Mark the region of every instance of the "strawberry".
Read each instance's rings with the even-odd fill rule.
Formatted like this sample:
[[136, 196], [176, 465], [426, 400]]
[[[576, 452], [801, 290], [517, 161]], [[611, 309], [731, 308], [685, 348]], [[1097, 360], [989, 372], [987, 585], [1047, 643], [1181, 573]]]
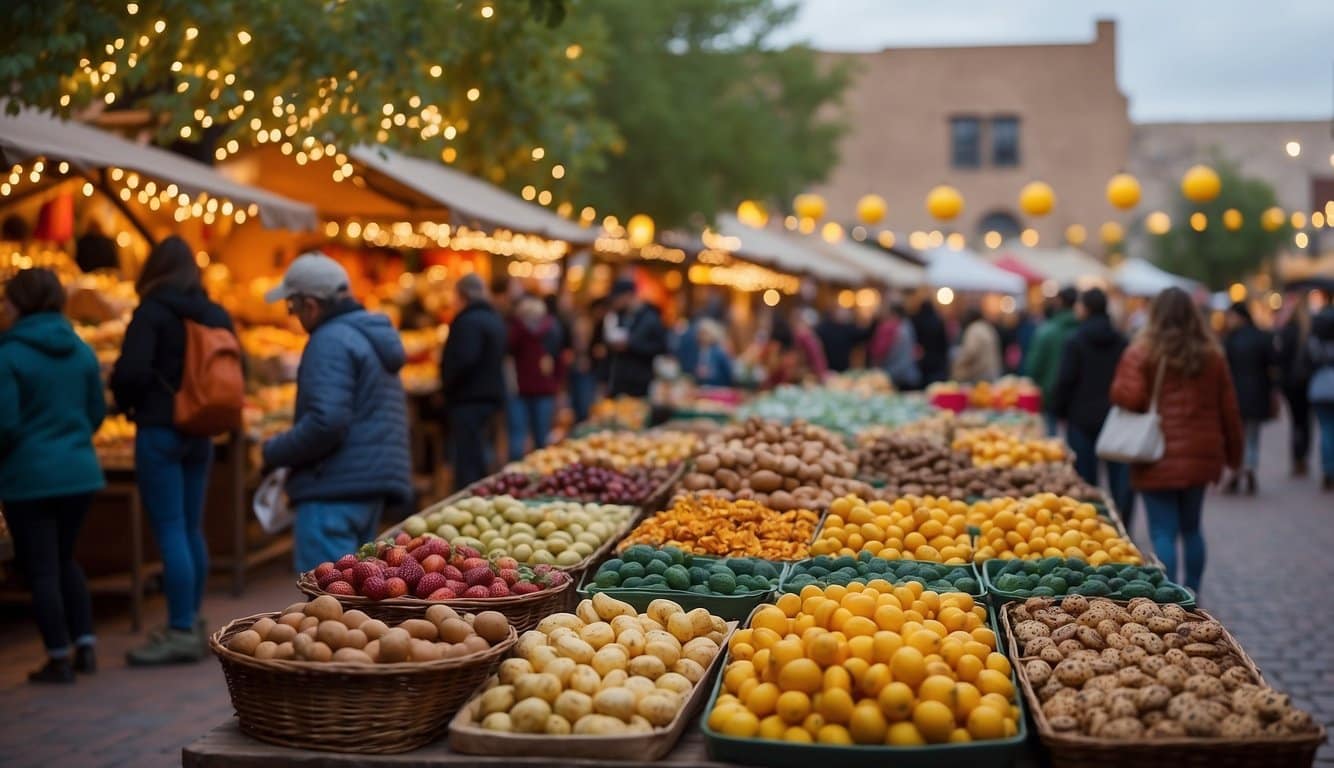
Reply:
[[511, 586], [518, 582], [520, 578], [520, 576], [518, 569], [508, 568], [506, 569], [501, 569], [498, 575], [506, 584]]
[[509, 596], [511, 592], [507, 584], [502, 579], [498, 579], [493, 581], [489, 588], [489, 597], [504, 597]]
[[446, 565], [441, 572], [447, 579], [459, 581], [464, 581], [463, 576], [460, 569], [453, 565]]
[[547, 564], [540, 564], [533, 567], [534, 574], [540, 575], [547, 574], [553, 570], [551, 565]]
[[386, 552], [385, 560], [391, 566], [401, 566], [407, 557], [407, 550], [401, 546], [396, 546]]
[[484, 567], [489, 568], [491, 567], [491, 563], [483, 558], [479, 557], [468, 557], [460, 568], [465, 573], [473, 569]]
[[470, 585], [468, 584], [460, 578], [459, 580], [448, 580], [446, 586], [457, 594], [462, 594]]
[[469, 587], [461, 597], [471, 599], [488, 598], [492, 596], [489, 587], [479, 585]]
[[419, 580], [414, 589], [414, 594], [423, 599], [427, 598], [430, 594], [441, 588], [447, 588], [447, 581], [444, 576], [438, 573], [425, 573]]
[[415, 590], [418, 581], [425, 575], [425, 570], [415, 560], [407, 559], [399, 570], [399, 576], [408, 584], [409, 588]]
[[354, 581], [354, 573], [353, 568], [348, 568], [341, 571], [342, 576], [342, 580], [346, 581], [350, 583]]
[[422, 567], [429, 573], [441, 573], [447, 567], [445, 559], [440, 554], [432, 554], [421, 560]]
[[463, 545], [457, 549], [465, 559], [470, 558], [477, 558], [481, 557], [481, 552], [471, 546]]
[[517, 570], [519, 566], [518, 560], [510, 556], [501, 556], [495, 559], [494, 563], [497, 568], [503, 570], [512, 569]]
[[388, 587], [385, 579], [379, 576], [373, 576], [366, 579], [360, 586], [361, 594], [366, 597], [373, 600], [382, 600], [388, 597]]
[[338, 580], [329, 584], [325, 590], [328, 594], [350, 596], [356, 595], [356, 591], [352, 584], [346, 581]]
[[571, 578], [567, 571], [553, 570], [547, 575], [549, 584], [554, 587], [563, 585], [570, 582]]
[[412, 537], [405, 545], [410, 552], [411, 552], [421, 547], [424, 542], [423, 537]]
[[381, 574], [381, 568], [368, 561], [364, 561], [358, 563], [353, 569], [353, 584], [360, 585], [367, 579]]
[[340, 571], [333, 569], [317, 579], [317, 582], [322, 589], [326, 588], [331, 583], [335, 581], [343, 580], [343, 575]]
[[354, 567], [358, 561], [356, 555], [349, 554], [341, 557], [334, 565], [334, 567], [341, 571]]
[[401, 597], [407, 594], [409, 590], [407, 584], [403, 579], [395, 577], [386, 580], [386, 593], [387, 597], [392, 598]]
[[470, 585], [484, 585], [488, 584], [492, 581], [494, 574], [488, 566], [478, 566], [465, 571], [463, 575], [466, 582]]
[[512, 586], [511, 592], [516, 595], [520, 595], [529, 594], [541, 591], [542, 587], [535, 583], [524, 581], [520, 581]]
[[396, 545], [403, 546], [407, 544], [413, 538], [405, 532], [401, 532], [396, 535], [393, 540]]
[[400, 577], [400, 568], [391, 566], [383, 569], [382, 574], [385, 579]]
[[447, 587], [442, 587], [429, 595], [426, 599], [432, 601], [440, 601], [453, 599], [457, 596], [454, 591]]
[[314, 569], [313, 574], [317, 580], [322, 578], [326, 575], [336, 570], [334, 563], [325, 561]]

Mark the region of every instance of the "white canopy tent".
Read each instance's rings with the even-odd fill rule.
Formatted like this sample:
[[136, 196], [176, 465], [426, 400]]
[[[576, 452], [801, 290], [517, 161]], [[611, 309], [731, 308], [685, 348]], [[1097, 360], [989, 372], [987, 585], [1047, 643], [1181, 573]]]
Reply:
[[752, 228], [742, 223], [732, 214], [723, 214], [718, 217], [718, 232], [725, 237], [739, 240], [739, 246], [731, 250], [737, 258], [763, 265], [793, 275], [805, 275], [845, 285], [858, 285], [866, 282], [868, 277], [862, 270], [847, 261], [827, 256], [815, 246], [814, 239], [791, 235], [781, 230]]
[[1070, 246], [1045, 249], [1031, 248], [1016, 242], [1003, 244], [992, 256], [993, 260], [1008, 256], [1029, 269], [1062, 286], [1073, 285], [1083, 289], [1107, 284], [1111, 271], [1106, 265], [1086, 252]]
[[983, 259], [970, 250], [956, 250], [946, 247], [938, 247], [922, 252], [927, 261], [925, 277], [927, 284], [939, 288], [946, 287], [956, 291], [990, 292], [1020, 295], [1025, 291], [1025, 280], [1018, 275], [1000, 268]]
[[1118, 267], [1113, 277], [1113, 284], [1125, 294], [1133, 296], [1151, 297], [1170, 287], [1177, 287], [1192, 293], [1201, 287], [1197, 282], [1165, 271], [1145, 259], [1139, 258], [1130, 258]]
[[844, 239], [831, 244], [816, 236], [808, 236], [813, 248], [834, 258], [853, 266], [865, 275], [865, 280], [894, 288], [916, 288], [925, 284], [925, 268], [891, 253], [852, 240]]

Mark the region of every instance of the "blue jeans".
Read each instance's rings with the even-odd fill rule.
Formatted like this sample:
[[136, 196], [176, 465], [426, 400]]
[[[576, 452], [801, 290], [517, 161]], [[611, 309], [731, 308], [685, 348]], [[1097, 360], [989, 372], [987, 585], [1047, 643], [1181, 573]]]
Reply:
[[1315, 411], [1320, 437], [1320, 458], [1323, 473], [1325, 477], [1334, 477], [1334, 403], [1314, 403], [1311, 408]]
[[1243, 455], [1243, 469], [1254, 472], [1258, 467], [1260, 455], [1260, 439], [1263, 422], [1259, 419], [1245, 419], [1243, 423], [1244, 450]]
[[544, 447], [551, 431], [555, 412], [555, 396], [527, 396], [513, 395], [508, 398], [506, 408], [509, 460], [513, 462], [522, 459], [526, 452], [526, 439], [531, 433], [534, 451]]
[[1072, 423], [1067, 425], [1067, 442], [1075, 455], [1074, 463], [1076, 471], [1085, 482], [1095, 486], [1099, 484], [1099, 464], [1106, 467], [1107, 488], [1112, 501], [1120, 515], [1127, 531], [1131, 531], [1134, 513], [1135, 495], [1130, 483], [1130, 468], [1128, 464], [1116, 462], [1103, 462], [1095, 455], [1096, 437], [1091, 436]]
[[1045, 430], [1048, 437], [1054, 437], [1059, 435], [1060, 419], [1054, 412], [1043, 410], [1042, 415]]
[[1154, 552], [1163, 563], [1169, 579], [1178, 580], [1177, 540], [1181, 539], [1185, 563], [1185, 586], [1196, 592], [1199, 588], [1206, 560], [1206, 547], [1201, 528], [1202, 508], [1205, 492], [1205, 486], [1195, 486], [1178, 490], [1142, 491]]
[[380, 517], [385, 504], [383, 499], [344, 502], [326, 501], [307, 501], [295, 505], [296, 519], [294, 525], [294, 553], [296, 569], [300, 572], [310, 571], [325, 561], [336, 561], [344, 555], [354, 553], [362, 544], [373, 540], [378, 532]]
[[596, 377], [592, 371], [586, 372], [572, 370], [569, 375], [568, 390], [571, 407], [574, 413], [575, 423], [581, 423], [587, 420], [596, 397]]
[[207, 582], [208, 568], [208, 551], [202, 532], [202, 520], [209, 472], [213, 458], [213, 447], [210, 438], [186, 435], [171, 427], [142, 426], [137, 429], [135, 444], [135, 464], [139, 493], [161, 553], [163, 565], [163, 588], [167, 598], [169, 627], [193, 632]]

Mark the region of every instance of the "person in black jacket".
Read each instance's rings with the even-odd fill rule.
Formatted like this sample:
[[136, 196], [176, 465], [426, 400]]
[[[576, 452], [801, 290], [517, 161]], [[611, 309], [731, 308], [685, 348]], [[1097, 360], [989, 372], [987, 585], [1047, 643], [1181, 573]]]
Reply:
[[1243, 423], [1245, 445], [1242, 470], [1231, 477], [1224, 487], [1224, 492], [1235, 493], [1244, 478], [1247, 493], [1253, 495], [1256, 491], [1256, 471], [1259, 459], [1261, 424], [1273, 417], [1274, 370], [1277, 360], [1277, 352], [1272, 334], [1257, 328], [1245, 303], [1238, 302], [1232, 305], [1227, 314], [1228, 333], [1224, 346]]
[[633, 279], [617, 279], [613, 287], [611, 305], [613, 310], [604, 324], [604, 337], [611, 352], [608, 393], [612, 398], [623, 395], [640, 398], [647, 397], [654, 375], [654, 359], [668, 351], [668, 334], [657, 308], [638, 297]]
[[[1058, 375], [1052, 394], [1051, 411], [1058, 419], [1067, 422], [1067, 441], [1075, 455], [1075, 467], [1080, 476], [1089, 484], [1098, 485], [1100, 460], [1094, 449], [1110, 407], [1109, 388], [1128, 340], [1113, 325], [1107, 313], [1107, 296], [1102, 290], [1094, 288], [1083, 292], [1075, 309], [1082, 321], [1062, 346]], [[1108, 490], [1129, 531], [1133, 520], [1135, 497], [1130, 481], [1128, 464], [1105, 461]]]
[[917, 343], [921, 350], [918, 365], [921, 373], [923, 386], [949, 379], [949, 340], [945, 325], [936, 311], [930, 298], [919, 297], [917, 307], [910, 317]]
[[501, 316], [489, 301], [485, 285], [475, 273], [459, 279], [456, 287], [459, 297], [466, 305], [453, 320], [446, 343], [441, 353], [440, 374], [452, 450], [454, 485], [458, 490], [486, 476], [488, 463], [486, 445], [487, 428], [494, 416], [505, 405], [506, 389], [503, 364], [507, 343], [505, 324]]
[[231, 317], [205, 294], [193, 251], [183, 239], [172, 235], [154, 247], [135, 285], [141, 301], [126, 330], [121, 353], [109, 380], [117, 406], [136, 423], [135, 470], [140, 495], [161, 552], [164, 572], [162, 581], [168, 604], [168, 628], [128, 654], [131, 665], [151, 665], [198, 661], [204, 656], [207, 632], [199, 612], [208, 574], [207, 546], [202, 533], [202, 520], [214, 447], [210, 438], [183, 433], [174, 426], [174, 397], [182, 382], [186, 348], [185, 319], [213, 328], [233, 329]]
[[868, 329], [864, 329], [855, 322], [851, 310], [840, 306], [831, 314], [823, 315], [814, 330], [824, 349], [828, 370], [835, 372], [846, 372], [851, 366], [852, 353], [856, 347], [865, 343], [870, 335]]
[[1307, 295], [1298, 293], [1290, 316], [1278, 335], [1278, 352], [1279, 386], [1288, 405], [1292, 423], [1290, 438], [1291, 460], [1291, 476], [1305, 477], [1308, 471], [1307, 466], [1312, 440], [1312, 413], [1307, 391], [1313, 371], [1307, 351], [1311, 334], [1311, 317]]

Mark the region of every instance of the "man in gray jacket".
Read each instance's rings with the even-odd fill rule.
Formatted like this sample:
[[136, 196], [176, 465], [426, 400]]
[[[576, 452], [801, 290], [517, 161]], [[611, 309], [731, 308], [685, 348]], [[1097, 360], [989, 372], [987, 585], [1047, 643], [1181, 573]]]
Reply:
[[412, 496], [406, 401], [399, 375], [406, 356], [397, 331], [383, 314], [368, 312], [350, 296], [348, 274], [338, 263], [321, 253], [306, 253], [290, 264], [281, 284], [266, 295], [268, 301], [286, 300], [288, 310], [310, 335], [298, 371], [294, 426], [263, 445], [263, 456], [266, 466], [291, 468], [286, 490], [297, 515], [294, 530], [296, 567], [300, 571], [311, 570], [323, 561], [335, 561], [375, 536], [386, 503], [408, 503]]

